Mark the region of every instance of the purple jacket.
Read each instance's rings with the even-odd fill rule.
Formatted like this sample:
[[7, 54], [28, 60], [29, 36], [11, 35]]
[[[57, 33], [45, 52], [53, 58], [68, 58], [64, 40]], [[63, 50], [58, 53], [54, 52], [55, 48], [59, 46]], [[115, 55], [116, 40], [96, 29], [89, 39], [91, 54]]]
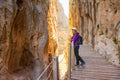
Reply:
[[79, 46], [76, 41], [77, 41], [78, 37], [79, 37], [79, 33], [77, 32], [75, 33], [74, 33], [71, 39], [71, 42], [75, 43], [74, 44], [74, 46]]

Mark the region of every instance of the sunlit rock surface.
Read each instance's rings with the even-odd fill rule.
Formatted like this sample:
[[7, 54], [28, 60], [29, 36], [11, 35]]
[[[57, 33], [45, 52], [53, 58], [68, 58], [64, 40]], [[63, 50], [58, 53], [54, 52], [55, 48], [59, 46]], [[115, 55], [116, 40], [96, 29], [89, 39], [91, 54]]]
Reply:
[[[67, 66], [67, 62], [68, 44], [70, 37], [69, 32], [71, 33], [72, 32], [68, 30], [72, 28], [72, 26], [77, 26], [78, 30], [83, 37], [84, 39], [84, 43], [93, 46], [95, 49], [97, 51], [111, 62], [114, 64], [119, 64], [120, 62], [120, 15], [119, 17], [120, 11], [120, 1], [118, 0], [69, 0], [70, 5], [69, 10], [70, 11], [69, 16], [69, 24], [67, 21], [68, 18], [65, 15], [62, 7], [58, 0], [0, 0], [0, 80], [36, 80], [40, 74], [44, 69], [51, 61], [53, 56], [61, 54], [59, 60], [61, 63], [60, 62], [60, 66]], [[45, 79], [48, 74], [51, 67], [50, 68], [47, 73], [39, 80], [45, 80]], [[66, 73], [62, 69], [60, 72], [64, 74]], [[68, 28], [68, 24], [70, 25]], [[62, 58], [65, 57], [65, 59]], [[63, 62], [60, 61], [62, 60]], [[51, 79], [52, 80], [52, 76]]]
[[118, 65], [120, 62], [120, 14], [120, 1], [118, 0], [70, 0], [70, 13], [69, 18], [70, 26], [77, 26], [78, 30], [80, 33], [84, 38], [84, 43], [87, 43], [94, 47], [96, 51], [97, 51], [102, 55], [108, 59], [108, 61], [113, 63], [114, 64]]
[[[67, 76], [67, 62], [68, 56], [67, 58], [68, 50], [68, 45], [69, 39], [68, 41], [69, 33], [69, 29], [68, 18], [66, 14], [65, 16], [65, 11], [63, 10], [65, 10], [62, 3], [61, 4], [60, 0], [57, 0], [58, 10], [57, 14], [58, 26], [58, 52], [60, 56], [59, 57], [59, 63], [60, 75], [60, 79], [63, 80], [64, 80], [65, 76], [66, 74]], [[64, 7], [66, 8], [69, 6]]]
[[[4, 0], [0, 0], [0, 70], [0, 80], [36, 80], [45, 67], [49, 62], [50, 61], [52, 56], [47, 53], [49, 53], [54, 55], [57, 47], [57, 43], [55, 38], [53, 37], [56, 32], [54, 24], [56, 20], [54, 20], [54, 22], [50, 22], [48, 21], [50, 17], [55, 15], [51, 15], [52, 11], [51, 13], [50, 11], [55, 9], [48, 9], [50, 2], [51, 1], [45, 0]], [[46, 75], [40, 79], [41, 80], [45, 80]], [[50, 32], [54, 32], [55, 33], [50, 33]], [[52, 17], [53, 20], [54, 17]]]
[[[41, 73], [48, 64], [52, 61], [52, 57], [56, 55], [62, 54], [59, 58], [60, 61], [62, 57], [63, 59], [63, 55], [66, 54], [65, 57], [67, 57], [67, 42], [68, 26], [67, 18], [64, 14], [64, 12], [62, 6], [55, 0], [0, 0], [0, 80], [36, 80]], [[51, 66], [47, 72], [40, 80], [45, 80], [48, 75], [50, 71], [49, 71], [51, 68]], [[60, 65], [64, 66], [68, 65], [66, 64], [66, 60], [64, 57], [64, 59]], [[62, 78], [67, 70], [65, 67], [66, 71], [61, 71], [60, 74], [63, 73]], [[60, 21], [62, 25], [60, 27]], [[51, 79], [52, 80], [52, 76]]]

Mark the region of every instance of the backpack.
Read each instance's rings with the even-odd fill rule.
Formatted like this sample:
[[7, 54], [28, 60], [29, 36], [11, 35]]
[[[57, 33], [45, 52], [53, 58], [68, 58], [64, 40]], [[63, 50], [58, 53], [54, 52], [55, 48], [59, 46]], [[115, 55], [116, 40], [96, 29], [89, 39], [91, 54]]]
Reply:
[[83, 40], [82, 36], [78, 35], [77, 43], [78, 45], [82, 45], [83, 44]]

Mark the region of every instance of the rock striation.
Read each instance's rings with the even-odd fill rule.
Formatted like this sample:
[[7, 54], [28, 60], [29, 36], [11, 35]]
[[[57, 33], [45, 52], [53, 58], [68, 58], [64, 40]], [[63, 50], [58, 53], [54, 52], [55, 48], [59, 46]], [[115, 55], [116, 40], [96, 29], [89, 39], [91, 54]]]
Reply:
[[[53, 7], [52, 3], [56, 4], [55, 1], [56, 0], [0, 0], [0, 80], [36, 80], [37, 78], [43, 70], [46, 65], [50, 62], [52, 57], [51, 54], [54, 55], [56, 54], [57, 43], [57, 39], [53, 37], [56, 32], [55, 27], [57, 27], [55, 18], [53, 14], [52, 13], [56, 11], [57, 11], [55, 6]], [[40, 80], [45, 80], [46, 74], [45, 76]]]
[[120, 1], [118, 0], [70, 0], [70, 9], [69, 22], [71, 27], [73, 26], [77, 26], [78, 30], [84, 38], [84, 43], [89, 44], [94, 47], [94, 49], [106, 58], [108, 59], [108, 61], [114, 64], [118, 65], [120, 62], [120, 15], [119, 17], [120, 11]]

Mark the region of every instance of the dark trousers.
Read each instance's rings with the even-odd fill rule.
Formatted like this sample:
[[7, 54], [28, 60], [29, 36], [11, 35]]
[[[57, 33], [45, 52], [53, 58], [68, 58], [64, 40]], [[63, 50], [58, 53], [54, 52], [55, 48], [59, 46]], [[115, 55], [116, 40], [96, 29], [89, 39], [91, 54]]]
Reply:
[[79, 65], [79, 61], [82, 63], [80, 64], [84, 64], [85, 63], [83, 59], [80, 57], [79, 52], [79, 46], [74, 46], [74, 52], [76, 59], [76, 64]]

